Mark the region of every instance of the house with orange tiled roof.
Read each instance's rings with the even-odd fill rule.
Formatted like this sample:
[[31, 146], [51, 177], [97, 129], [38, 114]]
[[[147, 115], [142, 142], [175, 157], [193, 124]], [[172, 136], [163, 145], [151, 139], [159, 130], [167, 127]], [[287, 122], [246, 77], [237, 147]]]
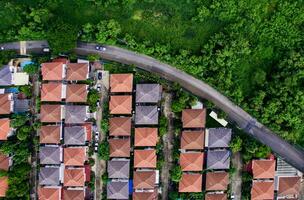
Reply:
[[110, 77], [110, 92], [113, 93], [128, 93], [132, 92], [133, 88], [133, 74], [111, 74]]
[[85, 169], [83, 168], [65, 168], [64, 171], [64, 184], [62, 184], [66, 187], [84, 187], [85, 181]]
[[149, 171], [142, 171], [136, 170], [138, 171], [134, 171], [133, 178], [133, 186], [135, 190], [140, 189], [153, 189], [155, 188], [157, 184], [156, 179], [156, 172], [155, 170]]
[[87, 80], [89, 76], [89, 64], [87, 63], [68, 63], [66, 69], [66, 80], [71, 81], [78, 81]]
[[39, 200], [61, 200], [61, 187], [39, 187], [38, 190], [38, 196]]
[[42, 76], [42, 80], [45, 81], [60, 81], [64, 79], [65, 77], [65, 64], [64, 64], [61, 62], [51, 62], [47, 63], [42, 63], [41, 70]]
[[112, 136], [130, 136], [131, 134], [131, 117], [114, 117], [109, 119], [109, 135]]
[[85, 162], [87, 159], [87, 151], [86, 147], [67, 147], [65, 148], [64, 149], [64, 162], [65, 166], [83, 166]]
[[206, 120], [206, 109], [184, 109], [182, 112], [182, 118], [183, 128], [205, 128]]
[[204, 149], [204, 143], [205, 136], [204, 131], [183, 131], [181, 137], [181, 149], [188, 150], [200, 150]]
[[130, 157], [130, 138], [120, 139], [113, 138], [108, 140], [110, 148], [110, 157]]
[[296, 198], [300, 197], [301, 178], [298, 176], [285, 176], [287, 177], [280, 176], [282, 177], [278, 177], [277, 196], [282, 199], [285, 198]]
[[228, 189], [229, 179], [229, 175], [227, 172], [223, 171], [216, 171], [212, 172], [207, 172], [206, 177], [206, 186], [205, 186], [207, 191], [225, 191]]
[[58, 102], [63, 101], [61, 100], [65, 98], [65, 85], [64, 85], [60, 83], [55, 83], [49, 82], [51, 83], [46, 83], [42, 84], [41, 89], [41, 101], [44, 102]]
[[85, 199], [85, 193], [83, 189], [78, 189], [68, 188], [66, 189], [67, 188], [63, 189], [63, 199], [66, 200], [81, 200]]
[[201, 171], [203, 170], [204, 154], [205, 153], [199, 152], [188, 152], [184, 153], [181, 153], [180, 156], [180, 164], [182, 171]]
[[0, 115], [10, 114], [14, 111], [14, 107], [13, 94], [9, 93], [4, 93], [6, 94], [0, 94]]
[[227, 195], [228, 194], [221, 193], [223, 194], [219, 193], [207, 193], [205, 196], [205, 200], [228, 200]]
[[87, 102], [88, 86], [84, 84], [69, 84], [67, 85], [66, 94], [66, 102], [80, 103], [84, 103]]
[[8, 177], [6, 176], [2, 176], [4, 177], [0, 177], [0, 197], [4, 197], [6, 196], [6, 192], [8, 189]]
[[42, 107], [41, 108], [40, 115], [41, 122], [52, 123], [56, 123], [61, 122], [62, 118], [63, 120], [62, 111], [63, 113], [62, 109], [63, 109], [61, 105], [48, 105], [44, 104], [40, 106]]
[[61, 126], [57, 125], [48, 125], [46, 126], [41, 126], [40, 131], [40, 144], [59, 144], [62, 136], [62, 130]]
[[157, 191], [155, 190], [151, 191], [141, 191], [133, 192], [133, 200], [156, 200], [158, 199], [157, 195]]
[[202, 174], [193, 174], [183, 173], [181, 179], [179, 183], [179, 192], [183, 193], [196, 192], [202, 192]]
[[251, 200], [262, 200], [260, 199], [269, 200], [267, 199], [271, 200], [274, 199], [274, 182], [272, 181], [253, 181], [251, 191]]
[[127, 115], [131, 114], [132, 110], [132, 96], [130, 95], [116, 95], [114, 96], [110, 96], [110, 101], [109, 106], [110, 114], [118, 114]]
[[277, 161], [268, 159], [269, 160], [253, 160], [252, 163], [252, 167], [253, 179], [273, 179], [275, 175], [275, 168], [276, 162]]
[[155, 169], [156, 167], [156, 159], [157, 161], [156, 150], [154, 149], [147, 149], [143, 150], [134, 150], [134, 168], [150, 168]]
[[0, 121], [0, 140], [7, 140], [7, 138], [13, 134], [13, 130], [10, 126], [10, 119], [8, 118], [1, 118]]
[[158, 129], [156, 128], [144, 127], [142, 128], [135, 128], [135, 139], [134, 146], [137, 147], [155, 147], [158, 141]]

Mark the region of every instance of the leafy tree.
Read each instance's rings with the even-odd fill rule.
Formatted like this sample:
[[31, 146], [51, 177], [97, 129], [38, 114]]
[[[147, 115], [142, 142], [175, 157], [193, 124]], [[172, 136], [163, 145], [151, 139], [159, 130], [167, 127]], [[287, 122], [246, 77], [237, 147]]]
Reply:
[[23, 95], [24, 93], [26, 97], [31, 98], [32, 96], [32, 87], [29, 85], [21, 85], [23, 86], [19, 86], [19, 91], [23, 93]]
[[57, 54], [63, 52], [68, 52], [76, 47], [77, 35], [77, 28], [72, 25], [65, 22], [61, 20], [56, 20], [51, 24], [49, 29], [47, 33], [47, 39], [52, 50], [54, 54]]
[[23, 71], [29, 74], [30, 75], [38, 74], [39, 70], [39, 66], [35, 63], [34, 64], [30, 64], [26, 65], [23, 69]]
[[17, 138], [20, 140], [26, 140], [32, 131], [33, 130], [31, 126], [24, 126], [20, 127], [17, 131]]
[[12, 51], [0, 51], [0, 65], [6, 65], [10, 60], [11, 59], [16, 57], [16, 52]]
[[102, 43], [115, 44], [117, 39], [117, 37], [121, 32], [121, 28], [118, 22], [114, 20], [110, 20], [108, 21], [102, 21], [98, 24], [97, 25], [97, 31], [96, 36], [97, 42]]
[[29, 116], [25, 114], [14, 114], [12, 115], [11, 126], [14, 128], [18, 128], [26, 124], [29, 119]]

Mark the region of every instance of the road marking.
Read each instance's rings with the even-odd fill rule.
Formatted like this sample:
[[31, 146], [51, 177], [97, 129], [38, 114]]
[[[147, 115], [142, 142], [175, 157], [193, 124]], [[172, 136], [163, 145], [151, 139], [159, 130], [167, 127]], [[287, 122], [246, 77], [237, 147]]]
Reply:
[[20, 41], [20, 55], [26, 55], [26, 41]]

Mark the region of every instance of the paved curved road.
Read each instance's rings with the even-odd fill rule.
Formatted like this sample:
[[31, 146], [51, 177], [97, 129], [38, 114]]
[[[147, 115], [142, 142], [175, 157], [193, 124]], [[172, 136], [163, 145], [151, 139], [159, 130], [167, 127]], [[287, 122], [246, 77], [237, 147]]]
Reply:
[[[278, 136], [239, 107], [233, 103], [226, 97], [207, 84], [167, 64], [161, 62], [151, 57], [113, 46], [106, 46], [107, 50], [103, 52], [95, 50], [95, 44], [91, 43], [82, 43], [80, 42], [74, 50], [78, 55], [99, 54], [105, 59], [135, 66], [142, 69], [159, 75], [163, 78], [173, 82], [179, 83], [184, 88], [200, 98], [206, 99], [212, 102], [226, 113], [231, 120], [232, 120], [249, 135], [255, 138], [269, 147], [284, 160], [299, 170], [304, 172], [304, 151], [293, 146]], [[27, 51], [30, 54], [33, 48], [33, 52], [47, 46], [46, 41], [32, 41], [26, 43]], [[1, 45], [8, 49], [18, 50], [18, 43], [19, 42]]]

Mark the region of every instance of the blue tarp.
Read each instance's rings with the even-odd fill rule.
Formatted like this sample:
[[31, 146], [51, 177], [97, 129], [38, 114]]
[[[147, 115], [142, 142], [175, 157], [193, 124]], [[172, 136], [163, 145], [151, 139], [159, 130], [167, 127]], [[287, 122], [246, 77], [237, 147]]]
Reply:
[[16, 93], [14, 94], [19, 93], [19, 89], [16, 87], [11, 87], [9, 88], [5, 88], [5, 93]]
[[133, 180], [129, 180], [129, 195], [133, 193]]

